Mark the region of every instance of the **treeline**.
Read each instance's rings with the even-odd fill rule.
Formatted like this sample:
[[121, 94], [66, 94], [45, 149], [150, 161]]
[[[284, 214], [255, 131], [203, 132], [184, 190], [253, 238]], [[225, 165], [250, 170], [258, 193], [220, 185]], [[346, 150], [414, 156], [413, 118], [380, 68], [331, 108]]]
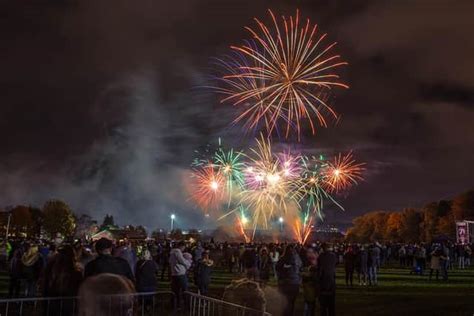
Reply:
[[51, 238], [55, 237], [58, 233], [64, 236], [69, 236], [73, 234], [76, 228], [76, 218], [70, 208], [65, 202], [58, 200], [49, 200], [41, 208], [30, 206], [18, 205], [9, 210], [0, 212], [0, 231], [3, 237], [8, 229], [9, 236], [15, 236], [38, 237], [43, 234]]
[[98, 232], [105, 230], [119, 230], [124, 233], [143, 236], [147, 236], [146, 229], [142, 226], [127, 225], [122, 228], [115, 224], [113, 215], [106, 214], [101, 225], [89, 215], [85, 214], [75, 214], [66, 202], [54, 199], [48, 201], [41, 207], [21, 205], [10, 207], [4, 210], [0, 210], [0, 239], [7, 234], [11, 237], [34, 238], [55, 238], [58, 234], [62, 237], [67, 237], [82, 238], [89, 237]]
[[408, 208], [398, 212], [388, 211], [375, 211], [367, 213], [353, 220], [353, 227], [349, 229], [346, 237], [347, 241], [358, 242], [389, 241], [398, 242], [430, 242], [439, 237], [448, 237], [455, 240], [455, 222], [459, 220], [474, 220], [474, 190], [471, 190], [457, 196], [451, 200], [443, 200], [436, 202], [429, 203], [420, 209]]

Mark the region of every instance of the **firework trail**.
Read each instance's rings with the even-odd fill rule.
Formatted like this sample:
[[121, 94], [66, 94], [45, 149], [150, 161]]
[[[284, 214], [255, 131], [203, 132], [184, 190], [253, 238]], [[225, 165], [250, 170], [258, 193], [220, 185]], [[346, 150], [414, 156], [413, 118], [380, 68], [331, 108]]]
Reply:
[[311, 232], [313, 225], [313, 218], [310, 214], [309, 212], [304, 212], [302, 218], [296, 218], [294, 222], [293, 228], [296, 238], [298, 242], [299, 243], [304, 245], [306, 242], [311, 233]]
[[245, 229], [246, 226], [248, 222], [248, 219], [245, 214], [244, 209], [241, 205], [240, 207], [240, 214], [236, 216], [237, 223], [237, 227], [239, 232], [242, 236], [247, 244], [248, 243], [251, 241], [250, 237], [246, 234]]
[[299, 140], [303, 119], [308, 122], [314, 135], [316, 130], [315, 120], [323, 127], [327, 127], [327, 115], [337, 120], [337, 114], [327, 102], [327, 96], [331, 89], [335, 87], [348, 88], [333, 70], [348, 64], [342, 61], [340, 56], [331, 54], [336, 43], [325, 44], [326, 34], [317, 35], [317, 25], [312, 24], [308, 18], [305, 22], [300, 21], [299, 11], [293, 16], [277, 19], [273, 12], [269, 10], [273, 26], [268, 27], [258, 19], [254, 19], [258, 27], [246, 27], [252, 37], [252, 42], [247, 41], [239, 46], [230, 46], [236, 54], [226, 60], [222, 59], [223, 69], [227, 74], [222, 77], [223, 88], [216, 89], [225, 95], [221, 102], [229, 102], [244, 109], [233, 122], [245, 121], [246, 126], [254, 128], [260, 125], [265, 125], [268, 136], [278, 129], [278, 124], [283, 121], [285, 128], [285, 137], [289, 136], [291, 130], [295, 129]]

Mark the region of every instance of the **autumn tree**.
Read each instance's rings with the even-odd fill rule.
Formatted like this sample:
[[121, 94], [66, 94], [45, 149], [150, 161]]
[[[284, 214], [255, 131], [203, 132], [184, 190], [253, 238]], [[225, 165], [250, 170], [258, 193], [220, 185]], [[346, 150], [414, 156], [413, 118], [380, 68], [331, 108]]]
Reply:
[[44, 223], [43, 223], [45, 232], [51, 237], [53, 237], [58, 233], [64, 236], [70, 236], [74, 233], [75, 225], [75, 219], [71, 210], [69, 206], [64, 202], [60, 200], [48, 200], [43, 207]]
[[383, 240], [386, 234], [386, 226], [387, 220], [389, 216], [387, 212], [381, 211], [376, 211], [378, 212], [373, 212], [370, 217], [370, 221], [373, 226], [372, 233], [370, 237], [370, 241], [372, 242], [379, 241]]
[[401, 220], [401, 216], [400, 212], [392, 212], [388, 214], [386, 223], [385, 232], [385, 237], [384, 239], [388, 241], [400, 241], [400, 229], [402, 224]]
[[369, 241], [372, 235], [373, 230], [373, 226], [370, 221], [370, 217], [369, 213], [368, 213], [361, 216], [357, 217], [353, 220], [353, 227], [349, 229], [346, 237], [349, 241], [358, 242], [365, 242]]
[[455, 220], [474, 220], [474, 190], [470, 190], [454, 198], [452, 202], [452, 214]]
[[455, 238], [456, 233], [455, 222], [455, 217], [453, 213], [454, 212], [449, 212], [447, 215], [440, 218], [437, 227], [437, 231], [438, 235], [443, 235], [448, 237], [454, 240]]
[[409, 242], [416, 242], [420, 241], [420, 224], [422, 220], [422, 216], [420, 212], [412, 208], [407, 208], [402, 211], [401, 214], [400, 237], [402, 241]]

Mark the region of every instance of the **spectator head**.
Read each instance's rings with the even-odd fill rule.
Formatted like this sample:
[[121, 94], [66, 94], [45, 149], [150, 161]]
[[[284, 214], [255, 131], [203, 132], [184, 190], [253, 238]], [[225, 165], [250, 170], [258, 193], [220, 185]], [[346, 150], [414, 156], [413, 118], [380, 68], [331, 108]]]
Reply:
[[178, 248], [182, 250], [186, 249], [185, 248], [185, 243], [184, 241], [180, 241], [176, 244], [176, 248]]
[[133, 315], [133, 308], [134, 298], [132, 295], [135, 291], [133, 284], [127, 279], [119, 275], [103, 273], [99, 275], [87, 278], [82, 284], [79, 290], [79, 316], [93, 316], [97, 315], [110, 316], [124, 316]]
[[328, 243], [323, 243], [322, 246], [321, 246], [324, 252], [328, 252], [332, 250], [331, 245]]
[[102, 238], [98, 240], [95, 245], [96, 252], [99, 254], [111, 254], [113, 245], [112, 241], [106, 238]]
[[290, 244], [286, 246], [284, 250], [283, 257], [290, 257], [294, 255], [295, 254], [295, 250], [293, 245], [291, 244]]
[[151, 254], [149, 250], [146, 250], [144, 251], [142, 256], [143, 260], [152, 260], [152, 258]]

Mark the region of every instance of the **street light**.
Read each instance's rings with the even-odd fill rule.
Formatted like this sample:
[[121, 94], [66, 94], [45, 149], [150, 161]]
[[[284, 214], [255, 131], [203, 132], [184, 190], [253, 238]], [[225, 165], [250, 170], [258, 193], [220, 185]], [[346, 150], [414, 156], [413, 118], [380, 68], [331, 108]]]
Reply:
[[283, 224], [284, 220], [283, 217], [279, 217], [280, 229], [280, 231], [283, 231]]
[[170, 219], [171, 217], [171, 231], [173, 231], [174, 223], [175, 218], [176, 218], [175, 214], [171, 214]]

